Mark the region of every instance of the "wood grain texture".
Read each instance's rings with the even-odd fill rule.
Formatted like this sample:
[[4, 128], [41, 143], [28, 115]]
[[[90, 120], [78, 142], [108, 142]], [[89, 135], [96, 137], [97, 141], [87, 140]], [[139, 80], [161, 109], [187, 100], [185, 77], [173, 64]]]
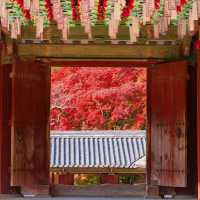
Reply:
[[11, 162], [11, 182], [12, 186], [19, 186], [37, 190], [38, 185], [49, 185], [49, 130], [48, 123], [49, 125], [50, 89], [50, 71], [48, 66], [43, 66], [39, 63], [31, 61], [21, 61], [16, 59], [13, 66], [12, 79], [12, 139]]
[[200, 50], [198, 50], [197, 55], [198, 53], [197, 62], [197, 165], [198, 181], [198, 185], [197, 183], [198, 191], [198, 200], [200, 200]]
[[11, 65], [0, 65], [0, 162], [0, 193], [3, 194], [7, 194], [11, 192], [10, 181], [10, 167], [11, 163], [10, 159], [11, 155], [10, 153], [11, 143], [11, 129], [10, 125], [11, 109], [11, 79], [9, 78], [9, 74], [11, 70]]
[[99, 59], [97, 58], [107, 59], [105, 58], [118, 59], [155, 59], [153, 58], [160, 59], [165, 59], [180, 58], [180, 49], [179, 45], [111, 45], [97, 44], [93, 45], [65, 44], [18, 44], [18, 56], [22, 58], [30, 57], [43, 58], [72, 58], [76, 59], [87, 58], [93, 59], [94, 58]]
[[187, 67], [186, 62], [182, 61], [177, 62], [173, 62], [162, 64], [158, 64], [153, 68], [149, 69], [151, 78], [149, 83], [150, 91], [150, 99], [151, 105], [150, 110], [151, 116], [150, 120], [151, 145], [150, 150], [151, 148], [151, 182], [160, 186], [183, 187], [187, 186], [187, 151], [186, 128], [187, 128], [186, 121], [186, 109], [187, 71]]

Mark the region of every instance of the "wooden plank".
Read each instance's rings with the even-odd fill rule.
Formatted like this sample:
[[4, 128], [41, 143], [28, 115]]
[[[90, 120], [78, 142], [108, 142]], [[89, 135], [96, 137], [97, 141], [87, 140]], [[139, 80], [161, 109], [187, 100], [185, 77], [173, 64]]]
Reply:
[[58, 183], [57, 184], [69, 185], [73, 185], [74, 183], [74, 175], [70, 173], [68, 174], [60, 174], [62, 175], [55, 174], [55, 176], [59, 176], [56, 178], [58, 179]]
[[56, 70], [57, 67], [80, 67], [138, 67], [147, 68], [153, 64], [154, 64], [164, 61], [160, 59], [136, 59], [132, 60], [128, 59], [119, 60], [113, 59], [55, 59], [49, 58], [51, 59], [47, 59], [43, 58], [45, 59], [37, 59], [40, 60], [42, 62], [47, 63], [49, 64], [52, 70]]
[[105, 168], [94, 168], [88, 167], [90, 168], [52, 168], [49, 170], [53, 173], [63, 174], [68, 173], [88, 174], [92, 173], [93, 174], [111, 173], [124, 174], [135, 174], [142, 173], [142, 174], [146, 172], [144, 168], [132, 168], [134, 169], [128, 168]]
[[145, 184], [106, 184], [90, 185], [80, 186], [74, 185], [76, 186], [56, 185], [52, 185], [52, 195], [58, 197], [63, 197], [62, 199], [69, 197], [69, 198], [73, 199], [75, 196], [80, 198], [81, 197], [84, 199], [135, 199], [144, 199], [145, 189]]
[[93, 45], [63, 44], [18, 44], [18, 51], [17, 53], [19, 57], [24, 58], [28, 57], [45, 58], [72, 58], [76, 59], [87, 58], [93, 59], [91, 58], [112, 59], [165, 59], [180, 58], [180, 49], [178, 45], [105, 45], [101, 44], [97, 45], [97, 44]]
[[152, 152], [151, 147], [151, 83], [151, 69], [152, 65], [150, 65], [147, 69], [147, 105], [147, 125], [146, 146], [146, 166], [146, 177], [147, 183], [147, 195], [150, 196], [159, 196], [159, 189], [157, 185], [156, 187], [154, 183], [153, 185], [151, 182], [151, 150]]
[[16, 60], [13, 66], [12, 79], [12, 127], [11, 172], [11, 182], [12, 186], [19, 186], [24, 189], [25, 188], [33, 193], [37, 193], [40, 185], [49, 185], [49, 129], [48, 124], [49, 120], [50, 94], [50, 70], [48, 66], [43, 66], [39, 63], [32, 61], [26, 61]]
[[[92, 36], [93, 40], [109, 40], [110, 38], [108, 35], [108, 27], [103, 23], [97, 23], [94, 28], [93, 26], [92, 29]], [[52, 22], [49, 28], [45, 29], [44, 32], [44, 39], [49, 39], [52, 41], [60, 41], [61, 43], [62, 38], [62, 34], [61, 30], [58, 30], [56, 22]], [[69, 39], [79, 40], [82, 39], [88, 39], [88, 37], [84, 30], [84, 27], [79, 24], [74, 27], [71, 27], [70, 30]], [[141, 29], [141, 34], [139, 38], [138, 37], [138, 42], [143, 42], [147, 40], [148, 38], [152, 38], [152, 33], [153, 29], [152, 25], [148, 24], [148, 25], [140, 27]], [[122, 40], [130, 40], [129, 30], [128, 25], [127, 27], [124, 23], [119, 25], [119, 30], [117, 35], [117, 39]], [[25, 39], [34, 39], [36, 35], [35, 27], [28, 25], [30, 26], [26, 26], [22, 27], [22, 38]], [[160, 39], [165, 40], [177, 40], [177, 30], [175, 26], [171, 25], [167, 34], [161, 35], [160, 34]]]
[[158, 185], [162, 186], [177, 187], [187, 187], [187, 148], [186, 131], [187, 127], [186, 122], [186, 109], [187, 69], [187, 65], [185, 61], [180, 61], [178, 62], [172, 62], [163, 64], [159, 64], [154, 68], [150, 69], [151, 80], [150, 84], [151, 91], [150, 97], [151, 105], [150, 109], [151, 115], [150, 122], [151, 144], [151, 182]]
[[[186, 191], [188, 191], [188, 193], [196, 195], [197, 193], [197, 120], [196, 116], [197, 112], [197, 100], [196, 87], [197, 71], [197, 67], [195, 66], [189, 65], [188, 68], [189, 77], [188, 82], [187, 89], [188, 87], [187, 94], [187, 118], [188, 124], [187, 145], [187, 164], [188, 164], [187, 168], [188, 172], [187, 185]], [[196, 59], [195, 63], [196, 61], [197, 63], [197, 57]]]
[[9, 77], [9, 75], [11, 71], [11, 65], [0, 65], [0, 162], [0, 193], [3, 194], [8, 194], [11, 192], [10, 181], [10, 167], [11, 163], [10, 159], [11, 155], [10, 148], [11, 150], [11, 129], [10, 125], [11, 107], [11, 80]]

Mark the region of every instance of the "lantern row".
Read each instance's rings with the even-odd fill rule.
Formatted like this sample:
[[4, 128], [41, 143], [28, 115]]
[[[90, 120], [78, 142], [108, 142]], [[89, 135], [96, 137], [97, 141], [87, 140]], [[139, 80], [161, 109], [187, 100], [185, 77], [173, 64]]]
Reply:
[[194, 31], [195, 27], [195, 22], [200, 16], [200, 0], [1, 0], [0, 5], [0, 16], [1, 26], [11, 32], [11, 38], [16, 39], [21, 35], [21, 27], [32, 24], [36, 27], [36, 38], [44, 39], [43, 38], [44, 29], [50, 25], [52, 21], [56, 21], [58, 29], [62, 31], [62, 36], [65, 41], [69, 38], [70, 28], [80, 24], [84, 27], [84, 30], [90, 40], [92, 37], [92, 28], [99, 22], [104, 23], [108, 28], [108, 34], [111, 39], [116, 39], [120, 24], [122, 23], [129, 27], [130, 37], [130, 42], [136, 42], [139, 35], [141, 26], [145, 26], [147, 24], [152, 24], [153, 26], [155, 39], [158, 39], [161, 34], [165, 34], [168, 30], [170, 24], [177, 26], [177, 33], [179, 38], [183, 38], [187, 33], [189, 31]]

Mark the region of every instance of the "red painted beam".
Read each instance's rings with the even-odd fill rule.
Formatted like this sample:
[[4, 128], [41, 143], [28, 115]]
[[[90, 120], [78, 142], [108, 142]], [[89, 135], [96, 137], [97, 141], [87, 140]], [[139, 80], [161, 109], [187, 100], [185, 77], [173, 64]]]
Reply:
[[91, 67], [150, 67], [154, 64], [158, 63], [160, 61], [156, 60], [117, 60], [55, 60], [51, 59], [49, 60], [44, 59], [40, 60], [43, 61], [47, 63], [52, 67]]
[[71, 173], [65, 174], [57, 174], [53, 173], [51, 177], [50, 183], [51, 182], [53, 184], [57, 184], [70, 185], [74, 185], [74, 174], [69, 174]]
[[118, 184], [118, 175], [112, 174], [114, 175], [105, 174], [101, 176], [101, 184]]
[[72, 174], [62, 174], [64, 175], [59, 175], [59, 184], [68, 185], [73, 185], [74, 183], [74, 175]]

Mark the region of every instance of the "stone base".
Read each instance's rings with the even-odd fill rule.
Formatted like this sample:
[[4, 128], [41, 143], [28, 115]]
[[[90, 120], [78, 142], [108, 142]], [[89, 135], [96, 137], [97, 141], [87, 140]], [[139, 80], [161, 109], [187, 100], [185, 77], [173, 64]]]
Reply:
[[146, 191], [146, 197], [151, 198], [160, 198], [159, 187], [160, 186], [156, 186], [150, 185], [151, 186], [147, 186]]
[[161, 186], [159, 190], [159, 194], [162, 198], [166, 199], [170, 199], [175, 197], [176, 193], [175, 188], [173, 187], [163, 187]]
[[24, 187], [26, 186], [21, 187], [21, 195], [24, 197], [39, 197], [37, 196], [42, 197], [40, 196], [49, 197], [50, 195], [50, 190], [49, 185], [37, 185], [39, 186], [28, 187]]

